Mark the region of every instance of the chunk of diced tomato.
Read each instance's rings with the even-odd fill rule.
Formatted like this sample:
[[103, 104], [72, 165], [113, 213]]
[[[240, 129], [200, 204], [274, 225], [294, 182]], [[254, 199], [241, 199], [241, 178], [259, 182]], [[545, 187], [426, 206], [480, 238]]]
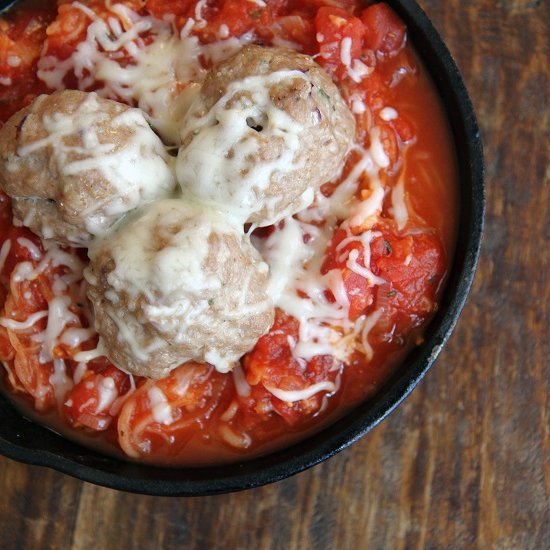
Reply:
[[248, 0], [223, 0], [219, 5], [211, 8], [207, 5], [201, 15], [208, 22], [203, 27], [195, 26], [193, 30], [205, 43], [217, 40], [222, 36], [221, 27], [225, 27], [229, 36], [240, 36], [250, 31], [262, 31], [260, 34], [269, 28], [282, 5], [280, 0], [271, 1], [262, 6]]
[[409, 143], [414, 139], [415, 135], [414, 129], [411, 123], [404, 116], [400, 114], [392, 123], [393, 128], [403, 143]]
[[372, 284], [364, 277], [347, 267], [347, 262], [349, 254], [352, 250], [356, 250], [358, 255], [355, 261], [360, 265], [364, 267], [364, 248], [358, 239], [349, 242], [343, 246], [340, 245], [348, 236], [347, 232], [343, 229], [338, 229], [335, 233], [328, 247], [323, 265], [320, 271], [325, 274], [334, 269], [339, 270], [347, 297], [349, 302], [349, 318], [353, 320], [357, 319], [372, 302], [373, 296]]
[[299, 324], [296, 319], [277, 310], [274, 324], [268, 333], [260, 338], [252, 352], [246, 355], [244, 362], [247, 380], [252, 385], [257, 385], [266, 379], [278, 385], [279, 381], [290, 373], [288, 369], [293, 360], [288, 340], [291, 338], [295, 340], [298, 338]]
[[[307, 398], [291, 402], [287, 402], [275, 396], [270, 390], [274, 388], [285, 391], [301, 391], [321, 381], [334, 381], [338, 371], [333, 369], [334, 361], [331, 356], [316, 356], [305, 362], [300, 362], [292, 356], [292, 343], [298, 341], [299, 333], [299, 324], [297, 320], [277, 309], [274, 324], [270, 331], [260, 339], [255, 347], [243, 360], [243, 368], [248, 382], [251, 386], [250, 396], [241, 399], [243, 411], [266, 420], [274, 413], [283, 418], [286, 423], [293, 424], [317, 412], [321, 406], [323, 397], [326, 392], [321, 391]], [[250, 423], [254, 424], [253, 420], [247, 419]]]
[[96, 431], [104, 431], [110, 427], [114, 414], [110, 411], [115, 400], [126, 393], [130, 388], [129, 376], [112, 365], [110, 365], [101, 372], [90, 372], [66, 394], [63, 409], [66, 417], [73, 426], [83, 426]]
[[319, 9], [315, 19], [315, 24], [319, 46], [320, 56], [318, 60], [332, 75], [341, 78], [345, 75], [346, 70], [353, 60], [358, 59], [361, 55], [363, 37], [365, 29], [360, 19], [351, 15], [343, 9], [326, 6]]
[[[413, 324], [417, 324], [435, 310], [437, 291], [445, 272], [445, 255], [439, 239], [429, 232], [403, 236], [398, 236], [391, 223], [381, 226], [377, 226], [372, 229], [383, 235], [374, 238], [369, 244], [370, 264], [365, 266], [364, 247], [358, 236], [350, 238], [349, 242], [342, 244], [349, 235], [343, 228], [337, 230], [327, 250], [321, 272], [326, 273], [333, 269], [339, 269], [350, 304], [349, 317], [353, 320], [369, 310], [372, 305], [375, 309], [382, 307], [385, 311], [385, 321], [392, 324], [399, 321], [400, 330], [406, 331]], [[385, 284], [378, 283], [374, 285], [361, 275], [349, 269], [347, 265], [349, 254], [353, 250], [357, 250], [356, 263], [367, 268], [378, 278], [385, 280]]]
[[[47, 29], [47, 39], [45, 46], [47, 55], [52, 55], [62, 60], [71, 56], [79, 43], [85, 39], [89, 25], [93, 23], [88, 11], [83, 9], [76, 3], [61, 3], [58, 8], [58, 13], [56, 18]], [[85, 7], [94, 12], [95, 16], [107, 21], [114, 18], [119, 20], [122, 29], [126, 30], [133, 24], [119, 11], [111, 11], [111, 4], [101, 0], [88, 0]], [[139, 12], [143, 6], [142, 0], [122, 0], [122, 4], [134, 11]]]
[[89, 16], [72, 4], [61, 4], [58, 9], [58, 14], [56, 20], [47, 28], [46, 54], [54, 56], [61, 60], [68, 58], [74, 51], [77, 44], [85, 39], [87, 29], [91, 21]]
[[384, 280], [385, 284], [377, 285], [374, 291], [373, 311], [380, 311], [381, 315], [369, 335], [370, 344], [376, 344], [381, 352], [398, 349], [407, 342], [409, 335], [436, 310], [436, 295], [445, 274], [445, 254], [439, 239], [430, 232], [410, 235], [397, 235], [389, 223], [388, 226], [379, 228], [383, 235], [371, 242], [371, 270]]
[[417, 234], [400, 237], [388, 234], [373, 241], [371, 248], [374, 267], [382, 278], [386, 279], [391, 286], [390, 293], [394, 304], [407, 314], [420, 317], [424, 317], [434, 311], [436, 294], [445, 272], [445, 255], [439, 239], [430, 232]]
[[379, 3], [368, 7], [361, 13], [361, 19], [365, 27], [365, 35], [364, 39], [366, 47], [380, 54], [392, 56], [396, 54], [401, 50], [405, 43], [406, 31], [405, 25], [394, 11], [386, 3]]
[[146, 7], [149, 12], [157, 18], [161, 19], [165, 16], [175, 16], [176, 18], [179, 16], [189, 16], [193, 15], [191, 10], [195, 7], [197, 0], [146, 0]]
[[313, 10], [315, 11], [323, 7], [329, 7], [344, 10], [352, 15], [357, 6], [356, 0], [290, 0], [288, 5], [290, 10]]

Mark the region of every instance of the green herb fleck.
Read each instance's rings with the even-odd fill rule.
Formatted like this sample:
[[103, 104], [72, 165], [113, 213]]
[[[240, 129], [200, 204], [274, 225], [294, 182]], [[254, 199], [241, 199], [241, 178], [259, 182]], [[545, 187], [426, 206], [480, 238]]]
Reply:
[[329, 94], [323, 89], [322, 88], [318, 88], [319, 95], [320, 95], [326, 100], [330, 103], [331, 102], [331, 98]]
[[387, 296], [391, 298], [392, 297], [396, 296], [397, 295], [397, 291], [396, 290], [392, 290], [387, 293]]
[[262, 11], [260, 10], [252, 10], [254, 11], [250, 11], [249, 14], [252, 19], [257, 20], [261, 17]]
[[384, 245], [386, 254], [389, 255], [392, 253], [392, 248], [390, 242], [386, 240], [384, 240]]

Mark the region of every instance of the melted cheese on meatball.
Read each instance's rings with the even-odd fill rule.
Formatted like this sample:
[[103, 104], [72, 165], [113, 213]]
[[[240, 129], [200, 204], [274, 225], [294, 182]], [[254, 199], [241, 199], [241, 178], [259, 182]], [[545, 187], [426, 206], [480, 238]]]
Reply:
[[[189, 189], [207, 203], [225, 206], [236, 218], [246, 221], [250, 215], [265, 206], [270, 214], [262, 225], [268, 225], [274, 222], [274, 218], [284, 217], [311, 204], [314, 196], [313, 189], [309, 188], [302, 194], [298, 207], [291, 205], [283, 211], [275, 211], [281, 197], [266, 197], [266, 190], [275, 172], [281, 177], [303, 168], [303, 159], [296, 155], [300, 147], [300, 137], [305, 127], [272, 102], [269, 92], [269, 86], [291, 78], [307, 80], [304, 74], [296, 70], [282, 70], [266, 75], [251, 76], [229, 84], [226, 93], [205, 116], [195, 120], [190, 115], [184, 124], [185, 132], [197, 134], [188, 146], [183, 149], [177, 160], [177, 177], [185, 190]], [[272, 157], [262, 158], [261, 145], [257, 138], [260, 131], [266, 140], [280, 139], [283, 145]], [[234, 100], [245, 91], [248, 97]]]
[[177, 178], [185, 194], [215, 206], [244, 223], [248, 222], [261, 226], [271, 225], [309, 206], [320, 186], [338, 175], [353, 141], [355, 130], [354, 118], [328, 74], [309, 57], [282, 49], [246, 46], [232, 57], [213, 67], [206, 76], [201, 91], [187, 113], [182, 125], [182, 142], [176, 165]]
[[268, 268], [239, 226], [234, 225], [216, 210], [175, 199], [158, 201], [141, 212], [128, 217], [109, 237], [95, 241], [89, 249], [90, 267], [85, 274], [89, 284], [89, 295], [95, 309], [96, 327], [103, 338], [110, 358], [122, 369], [137, 374], [158, 378], [184, 362], [193, 360], [211, 363], [220, 371], [228, 372], [243, 354], [250, 350], [271, 325], [274, 313], [273, 303], [268, 294]]
[[0, 160], [5, 168], [0, 180], [4, 189], [14, 200], [14, 212], [23, 223], [46, 238], [54, 238], [70, 244], [85, 245], [92, 236], [105, 233], [119, 217], [143, 204], [172, 193], [175, 181], [171, 166], [171, 160], [158, 136], [150, 128], [141, 111], [116, 102], [100, 98], [95, 94], [76, 91], [63, 91], [38, 97], [30, 106], [12, 117], [0, 132]]
[[[113, 118], [102, 108], [95, 93], [90, 93], [72, 116], [59, 112], [43, 115], [42, 122], [49, 136], [30, 144], [19, 148], [16, 156], [11, 157], [6, 165], [9, 172], [18, 172], [21, 162], [25, 162], [27, 157], [41, 148], [50, 147], [57, 162], [61, 176], [77, 176], [90, 171], [97, 171], [114, 187], [115, 193], [104, 202], [100, 202], [86, 212], [85, 227], [92, 234], [101, 234], [105, 229], [105, 217], [118, 216], [136, 207], [143, 201], [150, 200], [158, 196], [159, 188], [169, 190], [172, 186], [173, 178], [168, 168], [164, 150], [157, 136], [152, 132], [141, 111], [137, 109], [126, 109]], [[110, 125], [113, 135], [127, 127], [132, 129], [122, 148], [118, 147], [115, 141], [102, 143], [97, 128], [104, 125]], [[72, 135], [80, 135], [82, 141], [81, 145], [66, 145], [64, 138]]]

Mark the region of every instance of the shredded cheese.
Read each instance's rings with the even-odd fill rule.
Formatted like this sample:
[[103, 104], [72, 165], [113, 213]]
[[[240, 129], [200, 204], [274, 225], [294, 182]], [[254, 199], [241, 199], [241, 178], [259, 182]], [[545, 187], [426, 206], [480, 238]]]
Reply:
[[[243, 223], [254, 213], [263, 209], [267, 210], [265, 226], [285, 214], [278, 209], [282, 197], [267, 197], [266, 192], [274, 173], [281, 182], [285, 175], [301, 168], [298, 152], [304, 127], [283, 110], [275, 105], [269, 92], [270, 87], [290, 78], [308, 81], [308, 75], [298, 70], [280, 70], [266, 75], [253, 75], [230, 83], [225, 93], [203, 117], [197, 117], [195, 110], [201, 111], [201, 104], [194, 106], [184, 121], [186, 135], [193, 135], [192, 141], [179, 152], [176, 166], [177, 178], [184, 192], [225, 211]], [[263, 126], [262, 139], [274, 139], [283, 141], [282, 152], [274, 159], [261, 162], [250, 162], [258, 153], [261, 143], [257, 138], [257, 132], [251, 127], [259, 117], [260, 112], [262, 117], [257, 123]], [[310, 190], [302, 195], [302, 208], [308, 206], [313, 201], [313, 194]], [[234, 101], [244, 92], [250, 97], [250, 102]], [[297, 208], [292, 203], [287, 209], [287, 215]]]
[[[288, 218], [266, 239], [252, 239], [271, 270], [269, 294], [276, 306], [299, 321], [299, 338], [288, 341], [293, 357], [300, 364], [317, 355], [333, 355], [336, 369], [359, 347], [369, 360], [373, 352], [367, 337], [383, 314], [382, 308], [352, 323], [349, 319], [349, 300], [340, 272], [334, 269], [322, 275], [321, 267], [337, 221], [346, 219], [345, 228], [360, 228], [364, 230], [360, 237], [350, 235], [345, 241], [358, 240], [362, 247], [364, 262], [358, 262], [359, 250], [353, 249], [343, 257], [347, 267], [375, 286], [386, 282], [370, 270], [370, 242], [376, 234], [368, 229], [381, 211], [386, 192], [378, 173], [390, 166], [390, 160], [380, 140], [380, 130], [373, 127], [370, 150], [358, 149], [360, 159], [330, 197], [319, 194], [304, 197], [304, 206], [314, 203], [298, 215]], [[219, 25], [217, 42], [203, 45], [191, 33], [207, 24], [202, 14], [207, 0], [199, 0], [193, 15], [178, 34], [170, 22], [142, 16], [121, 4], [105, 3], [113, 15], [103, 20], [84, 4], [73, 2], [90, 20], [86, 37], [66, 60], [43, 55], [38, 62], [38, 76], [50, 89], [63, 89], [66, 76], [73, 73], [80, 88], [85, 89], [99, 81], [98, 95], [136, 105], [145, 113], [147, 120], [166, 142], [180, 144], [179, 130], [204, 78], [205, 70], [198, 59], [210, 65], [226, 58], [254, 38], [250, 35], [230, 38], [228, 25]], [[245, 82], [230, 85], [227, 93], [209, 115], [214, 119], [209, 132], [216, 132], [216, 139], [195, 139], [196, 144], [179, 164], [180, 181], [190, 181], [189, 170], [194, 171], [193, 178], [212, 186], [206, 192], [215, 195], [220, 163], [227, 161], [207, 145], [217, 141], [225, 147], [229, 140], [251, 128], [236, 127], [230, 110], [224, 109], [224, 102], [245, 84], [272, 113], [291, 154], [299, 147], [299, 125], [271, 106], [265, 92], [266, 85], [288, 75], [286, 70], [266, 77], [251, 77]], [[33, 336], [42, 347], [41, 361], [51, 361], [57, 343], [77, 347], [94, 336], [94, 329], [74, 327], [75, 317], [63, 292], [82, 275], [82, 264], [73, 256], [54, 246], [35, 267], [31, 262], [21, 262], [14, 270], [13, 281], [31, 280], [43, 271], [48, 264], [67, 266], [74, 278], [60, 278], [48, 310], [33, 314], [23, 321], [1, 318], [0, 325], [13, 330], [27, 330], [47, 315], [47, 328]], [[59, 388], [81, 381], [87, 370], [86, 363], [106, 353], [101, 338], [96, 349], [75, 354], [74, 359], [79, 362], [71, 382], [64, 374], [64, 365], [57, 363], [50, 381]], [[332, 49], [340, 47], [340, 58], [352, 80], [359, 82], [374, 70], [358, 59], [352, 59], [352, 38], [346, 37]], [[266, 387], [274, 396], [288, 403], [304, 400], [320, 392], [333, 393], [338, 385], [326, 380], [297, 391]], [[147, 393], [154, 421], [166, 425], [174, 423], [174, 414], [164, 393], [154, 384]], [[391, 193], [393, 215], [400, 230], [404, 227], [408, 218], [404, 196], [404, 184], [401, 180]], [[253, 169], [248, 177], [238, 178], [239, 188], [233, 190], [235, 204], [249, 206], [245, 190], [256, 181], [270, 180]], [[171, 289], [174, 257], [167, 257], [154, 268], [159, 287]], [[104, 411], [118, 396], [111, 377], [102, 380], [97, 411]], [[232, 374], [238, 396], [247, 397], [252, 392], [241, 367], [237, 365]], [[221, 436], [235, 446], [244, 448], [250, 444], [249, 437], [224, 426]], [[349, 106], [356, 115], [368, 114], [368, 108], [360, 97], [351, 97]], [[283, 156], [272, 166], [261, 166], [258, 170], [288, 170], [293, 160]], [[205, 244], [195, 243], [193, 264], [200, 266]], [[398, 117], [394, 108], [386, 107], [380, 113], [381, 120], [390, 121]], [[37, 261], [42, 256], [31, 241], [19, 239]], [[5, 261], [11, 246], [9, 239], [0, 249], [0, 268]], [[238, 164], [251, 150], [239, 151], [230, 174], [238, 173]], [[370, 182], [364, 197], [357, 198], [358, 185], [366, 179]], [[156, 351], [154, 346], [149, 349], [134, 349], [136, 356], [148, 357]], [[135, 281], [146, 281], [136, 265]], [[188, 284], [193, 286], [202, 278], [189, 276]], [[118, 272], [114, 280], [123, 281], [129, 275]], [[267, 5], [263, 0], [249, 0], [262, 8]], [[225, 419], [230, 420], [235, 412], [229, 407]], [[147, 285], [136, 284], [145, 293], [151, 292]], [[159, 305], [158, 316], [169, 313]], [[188, 382], [182, 382], [181, 392], [187, 391]], [[123, 338], [125, 326], [117, 321]], [[79, 165], [68, 169], [77, 172], [83, 168]], [[294, 77], [305, 78], [302, 73], [293, 72]], [[218, 203], [227, 198], [214, 196]], [[140, 242], [139, 235], [134, 238], [134, 245]], [[321, 42], [325, 39], [318, 33], [317, 40]], [[317, 224], [328, 219], [326, 226]]]
[[38, 247], [29, 239], [22, 237], [17, 238], [17, 243], [21, 246], [26, 247], [29, 252], [33, 260], [37, 260], [41, 258], [42, 254]]
[[[347, 220], [343, 227], [365, 227], [373, 224], [382, 208], [385, 191], [378, 177], [379, 172], [386, 164], [379, 151], [371, 150], [357, 149], [362, 155], [348, 175], [330, 197], [318, 194], [313, 205], [298, 215], [284, 219], [284, 225], [271, 234], [267, 239], [254, 239], [254, 243], [270, 267], [270, 293], [276, 306], [299, 321], [299, 339], [291, 349], [294, 358], [307, 360], [317, 355], [332, 355], [336, 362], [346, 362], [356, 346], [355, 325], [349, 319], [349, 300], [337, 269], [322, 275], [321, 268], [327, 248], [332, 238], [335, 219]], [[338, 246], [340, 251], [352, 240], [358, 241], [363, 248], [364, 266], [357, 262], [359, 251], [354, 249], [343, 257], [348, 268], [363, 277], [372, 285], [384, 284], [385, 280], [375, 275], [370, 269], [370, 241], [380, 234], [370, 231], [364, 231], [359, 238], [350, 236]], [[366, 176], [370, 181], [370, 195], [362, 201], [356, 197], [359, 182]], [[313, 222], [328, 219], [328, 224], [320, 227]], [[379, 138], [376, 128], [372, 135], [372, 142]], [[331, 290], [333, 301], [327, 297], [326, 290]]]
[[3, 269], [8, 255], [11, 249], [11, 239], [6, 239], [3, 243], [0, 249], [0, 271]]
[[174, 422], [171, 405], [170, 405], [166, 396], [157, 385], [153, 385], [147, 392], [148, 397], [154, 421], [160, 424], [169, 425]]
[[[190, 36], [189, 31], [195, 24], [198, 28], [205, 23], [200, 14], [206, 0], [202, 0], [196, 6], [196, 21], [190, 18], [189, 23], [178, 36], [169, 21], [163, 21], [150, 16], [142, 16], [122, 4], [106, 4], [113, 15], [105, 21], [80, 2], [72, 3], [92, 20], [87, 29], [86, 39], [78, 44], [74, 52], [65, 60], [43, 55], [38, 62], [38, 76], [50, 89], [63, 89], [66, 76], [72, 73], [76, 77], [79, 89], [88, 89], [99, 81], [103, 85], [96, 91], [100, 96], [137, 105], [144, 112], [154, 129], [166, 140], [178, 144], [181, 120], [195, 93], [193, 83], [200, 83], [206, 73], [199, 62], [199, 56], [203, 53], [196, 37]], [[149, 34], [155, 38], [148, 44], [145, 39]]]
[[312, 385], [302, 390], [281, 390], [281, 389], [269, 386], [265, 386], [267, 390], [279, 399], [288, 403], [291, 403], [307, 399], [320, 392], [323, 391], [330, 393], [334, 392], [337, 386], [333, 383], [328, 381], [322, 381]]
[[404, 229], [409, 219], [409, 214], [406, 202], [404, 180], [402, 176], [398, 181], [398, 182], [392, 190], [391, 196], [392, 206], [392, 213], [395, 220], [400, 231]]
[[22, 321], [18, 321], [8, 318], [4, 317], [0, 318], [0, 325], [11, 330], [23, 330], [31, 328], [37, 321], [43, 318], [48, 316], [48, 311], [38, 311], [28, 316], [26, 320]]

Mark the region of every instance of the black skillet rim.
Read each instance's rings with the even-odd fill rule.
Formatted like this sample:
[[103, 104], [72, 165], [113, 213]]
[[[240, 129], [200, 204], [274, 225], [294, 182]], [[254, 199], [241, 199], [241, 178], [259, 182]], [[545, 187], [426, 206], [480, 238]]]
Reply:
[[428, 371], [453, 330], [471, 287], [479, 256], [483, 226], [485, 199], [482, 144], [474, 110], [460, 73], [449, 51], [427, 16], [414, 0], [386, 0], [407, 24], [409, 35], [441, 95], [457, 147], [461, 206], [459, 214], [458, 240], [452, 271], [442, 297], [441, 307], [427, 329], [424, 343], [409, 354], [405, 362], [406, 367], [399, 370], [379, 393], [315, 435], [286, 449], [241, 463], [197, 468], [161, 468], [132, 463], [102, 455], [70, 441], [22, 417], [4, 396], [0, 396], [0, 454], [20, 462], [49, 467], [88, 482], [124, 491], [159, 496], [197, 496], [239, 491], [278, 481], [318, 464], [354, 443], [372, 429], [397, 407]]

